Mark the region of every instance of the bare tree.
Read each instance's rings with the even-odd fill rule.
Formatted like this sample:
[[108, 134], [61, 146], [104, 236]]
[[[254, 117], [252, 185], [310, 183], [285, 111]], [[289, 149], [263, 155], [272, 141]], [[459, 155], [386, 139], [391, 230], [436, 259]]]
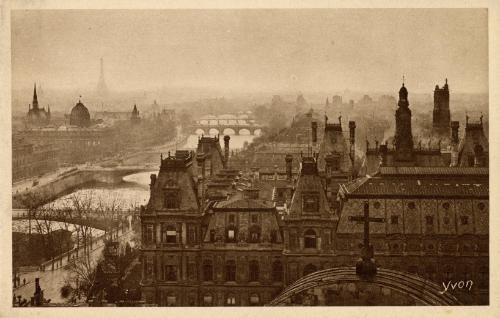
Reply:
[[75, 302], [77, 297], [79, 300], [83, 295], [86, 301], [88, 301], [96, 291], [97, 277], [97, 269], [100, 261], [92, 261], [87, 257], [84, 256], [79, 258], [75, 258], [70, 261], [68, 265], [68, 274], [65, 280], [65, 282], [60, 291], [63, 298], [67, 298], [71, 302]]

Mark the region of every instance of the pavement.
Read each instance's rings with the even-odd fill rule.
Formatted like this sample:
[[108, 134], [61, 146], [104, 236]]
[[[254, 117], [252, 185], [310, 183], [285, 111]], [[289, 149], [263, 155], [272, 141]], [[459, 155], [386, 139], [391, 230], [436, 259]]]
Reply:
[[[13, 292], [16, 296], [20, 295], [29, 301], [33, 295], [35, 290], [35, 278], [40, 278], [40, 286], [44, 292], [44, 299], [51, 299], [51, 303], [66, 303], [67, 299], [62, 298], [60, 294], [60, 288], [64, 285], [65, 281], [70, 273], [68, 269], [64, 266], [55, 269], [52, 271], [48, 265], [45, 271], [20, 272], [21, 284], [24, 277], [26, 280], [26, 284], [16, 288], [13, 288]], [[94, 248], [91, 252], [91, 260], [94, 264], [101, 258], [104, 245], [103, 241], [99, 243]], [[130, 229], [118, 236], [118, 240], [124, 242], [131, 241], [133, 234], [133, 230]], [[67, 260], [66, 257], [63, 261], [63, 265], [67, 265]]]

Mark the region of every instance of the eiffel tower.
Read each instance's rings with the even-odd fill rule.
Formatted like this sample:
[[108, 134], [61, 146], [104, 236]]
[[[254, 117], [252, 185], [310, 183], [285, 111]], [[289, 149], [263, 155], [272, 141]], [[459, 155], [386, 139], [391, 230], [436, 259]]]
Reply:
[[99, 97], [106, 97], [108, 93], [108, 89], [104, 78], [104, 72], [103, 59], [101, 56], [100, 61], [100, 73], [99, 80], [97, 86], [96, 92]]

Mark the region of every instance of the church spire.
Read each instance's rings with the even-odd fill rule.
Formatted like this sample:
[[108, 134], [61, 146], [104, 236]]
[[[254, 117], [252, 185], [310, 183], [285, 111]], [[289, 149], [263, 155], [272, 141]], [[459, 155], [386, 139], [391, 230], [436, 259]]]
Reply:
[[33, 103], [33, 108], [34, 110], [38, 110], [38, 102], [36, 88], [36, 83], [34, 83], [34, 87], [33, 100], [32, 105]]

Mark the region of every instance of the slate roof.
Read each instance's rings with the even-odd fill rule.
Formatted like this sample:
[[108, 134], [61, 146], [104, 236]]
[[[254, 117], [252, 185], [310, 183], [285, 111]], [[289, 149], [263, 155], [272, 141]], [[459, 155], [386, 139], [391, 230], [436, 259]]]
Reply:
[[383, 176], [387, 176], [391, 175], [398, 176], [406, 175], [417, 176], [441, 176], [445, 177], [450, 176], [480, 176], [487, 177], [489, 174], [489, 168], [485, 167], [379, 167], [379, 174]]
[[[411, 168], [406, 168], [397, 170], [402, 168], [392, 168], [388, 171], [383, 171], [373, 177], [367, 177], [361, 178], [341, 186], [341, 193], [349, 197], [364, 197], [368, 196], [385, 197], [397, 196], [402, 197], [489, 197], [489, 189], [488, 174], [481, 168], [473, 174], [473, 172], [466, 168], [468, 174], [460, 174], [458, 170], [464, 170], [461, 168], [438, 168], [433, 171], [416, 171]], [[400, 172], [399, 175], [394, 174], [384, 175], [384, 172], [394, 173], [394, 169]], [[435, 172], [442, 169], [444, 173], [440, 175]], [[430, 173], [422, 178], [423, 172]], [[403, 174], [403, 172], [408, 169], [409, 174]], [[421, 170], [423, 168], [417, 168], [417, 170]], [[465, 179], [464, 176], [470, 176]], [[458, 171], [451, 171], [455, 169]]]
[[263, 210], [274, 209], [274, 202], [266, 200], [258, 199], [253, 199], [241, 198], [235, 200], [221, 201], [214, 204], [214, 209], [235, 210], [243, 209], [248, 210]]

